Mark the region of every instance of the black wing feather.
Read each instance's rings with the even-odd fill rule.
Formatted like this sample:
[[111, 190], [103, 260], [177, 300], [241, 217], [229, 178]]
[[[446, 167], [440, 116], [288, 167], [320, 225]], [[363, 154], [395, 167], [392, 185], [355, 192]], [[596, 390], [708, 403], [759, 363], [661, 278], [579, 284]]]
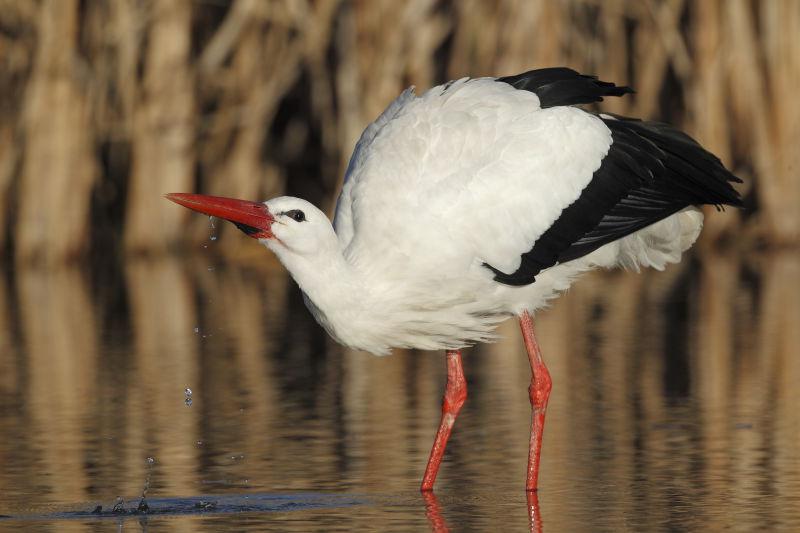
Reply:
[[533, 70], [517, 75], [497, 78], [497, 81], [505, 82], [518, 89], [533, 92], [539, 97], [541, 108], [589, 103], [602, 101], [604, 96], [620, 96], [635, 92], [628, 86], [617, 86], [613, 83], [601, 81], [595, 76], [583, 75], [571, 69], [563, 67], [548, 68]]
[[523, 254], [520, 267], [508, 275], [489, 265], [498, 282], [515, 286], [531, 284], [542, 269], [587, 255], [603, 245], [622, 238], [669, 216], [690, 205], [707, 204], [741, 206], [741, 198], [730, 183], [742, 181], [726, 170], [718, 158], [704, 149], [691, 137], [665, 124], [602, 114], [601, 119], [612, 132], [612, 143], [608, 153], [577, 200], [563, 211], [553, 225], [538, 238], [531, 250]]

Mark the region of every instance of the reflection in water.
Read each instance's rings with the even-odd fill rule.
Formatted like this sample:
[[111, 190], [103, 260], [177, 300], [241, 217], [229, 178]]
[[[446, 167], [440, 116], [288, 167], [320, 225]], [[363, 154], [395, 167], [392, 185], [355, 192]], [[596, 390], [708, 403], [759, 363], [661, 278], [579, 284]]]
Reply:
[[[85, 277], [76, 269], [32, 270], [20, 272], [16, 281], [19, 328], [20, 346], [16, 346], [19, 379], [17, 398], [9, 398], [18, 408], [9, 413], [13, 428], [3, 427], [2, 435], [14, 436], [4, 440], [12, 453], [15, 449], [22, 453], [19, 461], [3, 452], [4, 464], [14, 467], [34, 468], [28, 472], [16, 472], [15, 481], [21, 484], [18, 495], [38, 493], [40, 483], [44, 482], [50, 497], [57, 498], [71, 498], [89, 484], [89, 475], [84, 466], [85, 460], [81, 448], [83, 422], [92, 416], [93, 405], [85, 400], [94, 396], [98, 367], [97, 322]], [[47, 472], [47, 480], [27, 475], [32, 471]], [[12, 337], [7, 329], [2, 335]]]
[[528, 515], [530, 530], [533, 533], [541, 533], [543, 529], [542, 519], [539, 505], [538, 492], [529, 492], [526, 494]]
[[[537, 319], [537, 330], [554, 385], [548, 409], [538, 497], [523, 493], [530, 411], [527, 395], [529, 367], [515, 322], [502, 326], [506, 341], [464, 352], [470, 395], [455, 428], [440, 475], [437, 496], [416, 493], [438, 417], [445, 368], [443, 354], [398, 352], [385, 359], [343, 349], [331, 343], [305, 310], [296, 289], [266, 259], [259, 269], [155, 257], [128, 262], [122, 272], [104, 269], [100, 284], [80, 268], [3, 272], [0, 295], [0, 514], [15, 514], [52, 505], [101, 503], [109, 509], [119, 495], [132, 502], [148, 486], [148, 498], [317, 492], [365, 495], [366, 503], [356, 507], [223, 517], [186, 516], [158, 524], [160, 529], [191, 530], [259, 529], [269, 524], [284, 530], [421, 529], [609, 530], [790, 529], [800, 527], [800, 387], [800, 361], [795, 348], [800, 342], [800, 257], [794, 252], [755, 257], [711, 256], [663, 272], [591, 274]], [[91, 523], [77, 522], [51, 529], [91, 530]]]
[[431, 492], [423, 492], [422, 496], [425, 503], [426, 512], [426, 516], [430, 524], [432, 531], [436, 533], [446, 533], [450, 531], [450, 529], [443, 516], [441, 506], [435, 493]]

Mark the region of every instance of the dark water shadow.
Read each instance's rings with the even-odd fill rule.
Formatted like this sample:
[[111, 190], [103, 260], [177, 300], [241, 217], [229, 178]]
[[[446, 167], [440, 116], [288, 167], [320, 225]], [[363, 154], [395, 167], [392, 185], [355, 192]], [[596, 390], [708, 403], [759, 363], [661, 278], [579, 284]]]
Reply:
[[137, 498], [127, 503], [120, 501], [113, 505], [88, 504], [78, 510], [73, 507], [39, 512], [35, 510], [14, 516], [4, 515], [0, 516], [0, 521], [11, 521], [42, 520], [53, 521], [79, 519], [113, 519], [246, 513], [269, 513], [314, 510], [355, 506], [367, 503], [367, 499], [362, 496], [318, 493], [255, 493], [249, 494], [208, 495], [174, 498], [158, 498], [148, 499], [145, 506]]

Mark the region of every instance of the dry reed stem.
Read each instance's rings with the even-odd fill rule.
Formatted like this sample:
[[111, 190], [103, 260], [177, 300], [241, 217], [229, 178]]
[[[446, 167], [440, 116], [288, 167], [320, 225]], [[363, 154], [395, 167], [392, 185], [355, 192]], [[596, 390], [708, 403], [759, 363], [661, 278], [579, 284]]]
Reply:
[[34, 67], [27, 90], [21, 119], [25, 146], [19, 186], [20, 205], [15, 234], [16, 256], [23, 261], [33, 260], [51, 263], [80, 254], [88, 248], [88, 217], [92, 186], [98, 174], [97, 163], [92, 154], [93, 139], [89, 121], [90, 105], [86, 98], [85, 89], [74, 66], [74, 58], [77, 52], [77, 35], [79, 27], [77, 0], [48, 0], [39, 5], [39, 40]]
[[190, 190], [194, 181], [195, 159], [194, 141], [195, 121], [194, 74], [190, 59], [191, 3], [187, 0], [153, 0], [150, 15], [149, 31], [142, 86], [136, 96], [139, 102], [133, 113], [133, 157], [127, 207], [127, 223], [125, 229], [125, 245], [130, 250], [159, 250], [178, 239], [182, 231], [181, 222], [188, 218], [186, 213], [172, 209], [164, 209], [163, 193]]
[[[666, 1], [600, 0], [409, 1], [287, 0], [237, 0], [228, 7], [182, 0], [92, 2], [79, 11], [76, 2], [0, 2], [0, 89], [7, 98], [0, 107], [0, 211], [0, 248], [7, 228], [14, 226], [14, 251], [19, 258], [43, 257], [51, 261], [85, 252], [89, 243], [92, 194], [97, 190], [112, 190], [111, 200], [96, 199], [97, 213], [125, 210], [124, 243], [132, 250], [159, 250], [189, 235], [205, 235], [204, 222], [172, 207], [159, 198], [162, 192], [200, 188], [199, 192], [264, 197], [289, 190], [308, 193], [325, 207], [331, 207], [350, 152], [362, 129], [405, 87], [414, 83], [422, 90], [449, 77], [511, 74], [529, 68], [562, 64], [635, 87], [636, 96], [603, 102], [603, 110], [674, 121], [722, 157], [726, 164], [753, 180], [741, 189], [755, 191], [757, 216], [748, 217], [752, 234], [769, 243], [800, 242], [800, 152], [794, 148], [800, 132], [800, 104], [794, 95], [800, 79], [800, 4], [792, 0], [670, 0]], [[738, 232], [743, 218], [737, 210], [707, 218], [707, 241]]]
[[[10, 205], [8, 199], [19, 159], [19, 147], [13, 138], [14, 133], [12, 129], [9, 125], [3, 125], [0, 129], [0, 206]], [[7, 225], [9, 214], [6, 210], [0, 208], [0, 251], [4, 250], [8, 230]]]

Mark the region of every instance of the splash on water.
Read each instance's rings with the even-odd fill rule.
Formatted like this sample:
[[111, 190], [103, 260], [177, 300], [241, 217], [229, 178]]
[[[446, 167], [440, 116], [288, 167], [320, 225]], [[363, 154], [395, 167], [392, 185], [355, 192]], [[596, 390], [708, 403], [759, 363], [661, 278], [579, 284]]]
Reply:
[[150, 487], [152, 471], [155, 461], [154, 457], [147, 457], [146, 461], [147, 469], [146, 477], [144, 486], [141, 495], [140, 501], [137, 507], [137, 513], [147, 513], [149, 510], [149, 506], [146, 500], [147, 493]]
[[[115, 504], [113, 507], [111, 512], [115, 514], [124, 513], [125, 511], [124, 505], [125, 505], [124, 499], [120, 496], [118, 496]], [[102, 508], [98, 509], [94, 509], [99, 513], [102, 509]]]
[[[120, 496], [118, 496], [115, 503], [110, 512], [111, 515], [147, 515], [150, 511], [150, 507], [146, 499], [150, 486], [153, 466], [155, 463], [155, 457], [147, 457], [145, 463], [147, 467], [147, 471], [144, 485], [139, 502], [135, 510], [133, 508], [129, 509], [125, 509], [125, 500]], [[104, 513], [102, 505], [98, 505], [88, 514], [101, 516], [109, 514], [109, 512]]]

